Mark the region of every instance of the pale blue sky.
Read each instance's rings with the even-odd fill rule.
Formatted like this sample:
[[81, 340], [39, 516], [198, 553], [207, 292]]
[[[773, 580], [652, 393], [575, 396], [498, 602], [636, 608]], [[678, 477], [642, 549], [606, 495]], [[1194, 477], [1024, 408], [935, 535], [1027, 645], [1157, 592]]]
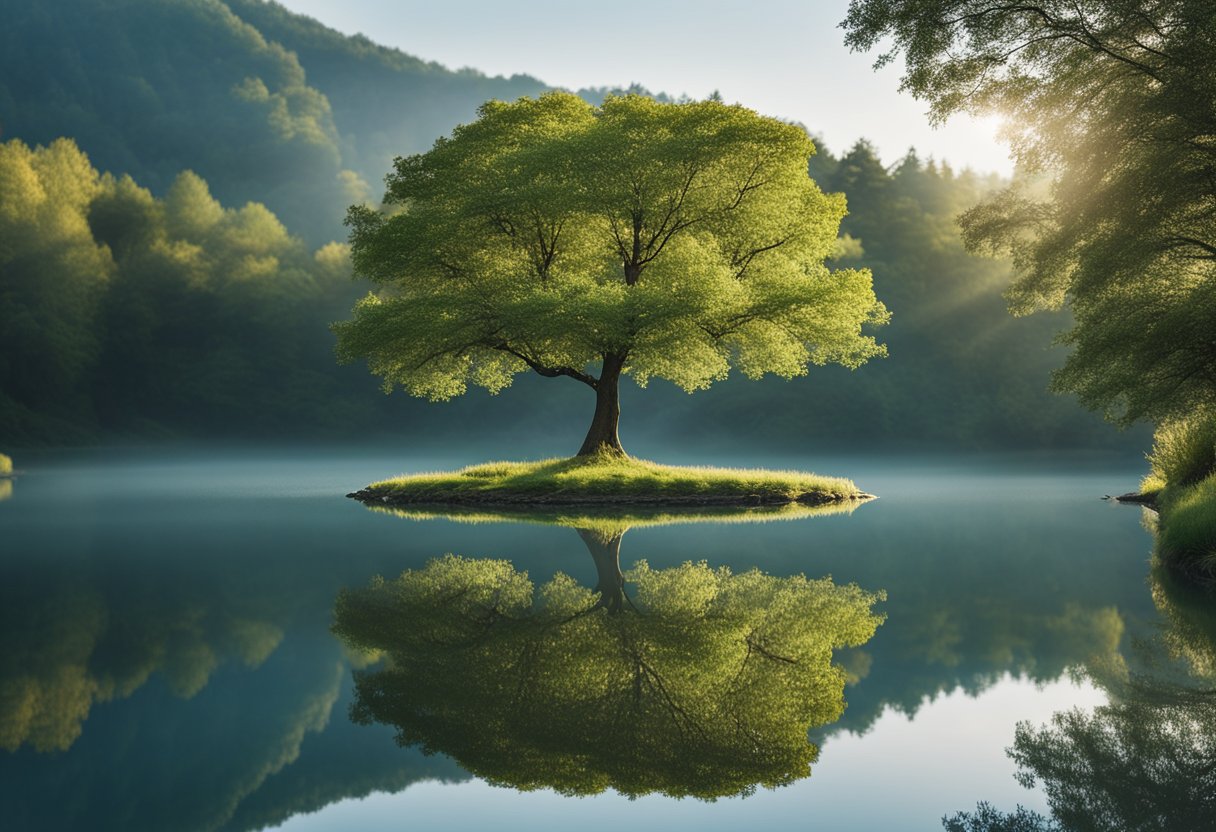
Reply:
[[820, 135], [836, 153], [863, 137], [870, 138], [886, 162], [894, 162], [913, 144], [921, 154], [982, 171], [1010, 172], [1007, 150], [994, 139], [995, 120], [976, 122], [960, 116], [941, 128], [931, 129], [924, 115], [926, 105], [898, 92], [899, 67], [872, 72], [873, 55], [850, 54], [842, 44], [843, 33], [838, 27], [848, 0], [753, 0], [739, 3], [722, 0], [614, 0], [610, 3], [548, 0], [493, 2], [486, 0], [279, 0], [285, 5], [347, 33], [362, 32], [375, 41], [454, 68], [473, 67], [492, 75], [530, 74], [549, 84], [575, 89], [586, 86], [626, 86], [635, 81], [655, 91], [704, 97], [717, 88], [728, 102], [740, 102], [767, 115], [798, 120]]

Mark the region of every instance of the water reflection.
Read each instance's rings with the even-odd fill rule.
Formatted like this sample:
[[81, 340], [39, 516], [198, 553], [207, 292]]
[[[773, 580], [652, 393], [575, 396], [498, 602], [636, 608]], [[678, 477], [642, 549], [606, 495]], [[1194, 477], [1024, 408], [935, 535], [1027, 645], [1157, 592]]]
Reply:
[[[865, 732], [892, 706], [913, 715], [934, 694], [962, 686], [974, 695], [1009, 674], [1045, 682], [1080, 664], [1141, 669], [1128, 647], [1154, 609], [1143, 584], [1143, 543], [1085, 488], [1072, 504], [1055, 495], [1019, 501], [985, 481], [957, 480], [916, 501], [890, 493], [851, 516], [819, 519], [827, 509], [726, 515], [640, 514], [459, 515], [467, 524], [395, 521], [337, 497], [259, 496], [265, 485], [213, 473], [238, 463], [226, 457], [206, 469], [218, 481], [203, 495], [173, 489], [202, 475], [186, 465], [161, 480], [138, 468], [117, 473], [140, 482], [135, 493], [109, 487], [114, 465], [95, 466], [83, 485], [79, 470], [24, 479], [15, 500], [0, 505], [0, 735], [11, 751], [0, 752], [0, 801], [5, 829], [256, 829], [376, 791], [397, 793], [426, 779], [467, 780], [471, 775], [447, 757], [394, 746], [395, 724], [355, 725], [345, 716], [356, 700], [352, 673], [370, 654], [345, 649], [329, 632], [338, 593], [379, 573], [422, 572], [428, 559], [449, 550], [501, 556], [532, 576], [535, 608], [545, 610], [541, 588], [558, 569], [575, 576], [569, 595], [596, 609], [557, 629], [582, 628], [578, 655], [562, 655], [553, 641], [541, 641], [565, 666], [608, 649], [584, 632], [594, 624], [604, 640], [620, 631], [666, 649], [650, 665], [686, 687], [739, 659], [739, 652], [673, 641], [690, 618], [672, 618], [656, 635], [646, 631], [649, 599], [632, 576], [643, 554], [654, 577], [700, 557], [740, 578], [757, 565], [777, 583], [803, 572], [890, 591], [885, 623], [863, 647], [833, 651], [831, 663], [808, 663], [832, 682], [791, 717], [816, 728], [767, 734], [769, 723], [748, 726], [766, 741], [770, 758], [742, 756], [749, 772], [712, 782], [733, 737], [725, 733], [729, 697], [680, 703], [708, 737], [687, 726], [689, 747], [705, 747], [706, 771], [649, 772], [661, 793], [724, 794], [803, 773], [815, 746], [825, 749], [814, 779], [743, 803], [760, 826], [776, 803], [824, 813], [831, 828], [924, 828], [964, 797], [901, 826], [830, 820], [848, 794], [807, 797], [843, 769], [831, 748], [847, 731]], [[620, 749], [583, 753], [577, 742], [633, 738], [643, 765], [667, 765], [655, 736], [674, 746], [680, 730], [653, 728], [661, 698], [632, 724], [579, 726], [577, 687], [542, 688], [519, 707], [526, 715], [561, 706], [569, 714], [530, 734], [502, 708], [491, 711], [482, 735], [502, 745], [482, 764], [472, 735], [458, 751], [490, 777], [551, 784], [547, 770], [518, 773], [502, 748], [522, 748], [523, 762], [540, 770], [540, 755], [556, 747], [576, 787], [595, 790], [629, 760]], [[603, 665], [576, 664], [598, 684], [599, 702], [624, 708], [633, 700], [602, 680], [629, 678], [619, 656]], [[934, 790], [910, 776], [884, 779], [892, 805]], [[945, 732], [934, 745], [944, 760], [976, 743]], [[605, 799], [560, 803], [570, 816], [623, 804]], [[834, 719], [841, 673], [849, 707]], [[653, 801], [685, 814], [701, 804]], [[733, 810], [721, 803], [701, 808], [721, 819]], [[388, 649], [371, 673], [396, 667]], [[1007, 738], [1016, 717], [1010, 714], [998, 729]], [[472, 720], [475, 702], [454, 700]], [[719, 621], [700, 628], [712, 643]], [[504, 642], [522, 646], [527, 628]], [[411, 802], [428, 785], [398, 798]]]
[[[1079, 666], [1119, 666], [1129, 636], [1127, 610], [1143, 605], [1138, 563], [1132, 592], [1115, 604], [1101, 584], [1114, 581], [1107, 565], [1095, 576], [1095, 564], [1077, 555], [1102, 551], [1085, 545], [1094, 534], [1093, 526], [1076, 529], [1071, 515], [1060, 517], [1065, 536], [1045, 522], [1042, 508], [1032, 504], [1033, 516], [1008, 512], [1008, 505], [994, 498], [992, 506], [962, 515], [948, 502], [936, 510], [913, 513], [879, 502], [737, 509], [672, 511], [640, 510], [624, 515], [602, 510], [482, 510], [446, 507], [368, 507], [371, 511], [415, 521], [445, 520], [476, 525], [509, 522], [568, 527], [601, 538], [605, 547], [628, 529], [652, 528], [651, 541], [661, 533], [675, 556], [715, 547], [713, 523], [765, 525], [763, 532], [787, 527], [782, 521], [853, 514], [878, 522], [879, 535], [863, 526], [838, 549], [802, 547], [789, 571], [803, 571], [808, 560], [837, 575], [843, 570], [862, 586], [891, 588], [893, 594], [886, 609], [890, 622], [863, 650], [844, 651], [838, 658], [858, 678], [876, 666], [880, 670], [850, 694], [850, 708], [832, 729], [865, 733], [888, 707], [914, 716], [923, 703], [959, 687], [976, 696], [1009, 675], [1047, 684]], [[724, 556], [719, 551], [714, 562], [751, 564], [755, 555], [744, 553]], [[596, 560], [598, 585], [611, 559]], [[645, 551], [652, 561], [673, 559], [666, 552]], [[772, 563], [774, 552], [763, 551], [764, 562]], [[788, 524], [797, 540], [797, 524]]]
[[247, 668], [258, 668], [277, 647], [284, 635], [281, 627], [227, 599], [200, 599], [162, 591], [139, 598], [137, 603], [111, 604], [102, 588], [78, 577], [57, 575], [53, 581], [11, 582], [0, 589], [0, 746], [10, 752], [26, 744], [40, 752], [65, 751], [77, 740], [95, 703], [126, 699], [158, 675], [176, 698], [191, 699], [205, 686], [214, 672], [225, 662], [236, 662]]
[[566, 527], [603, 534], [622, 535], [630, 529], [687, 524], [751, 524], [798, 520], [808, 518], [851, 514], [867, 501], [843, 500], [819, 505], [789, 504], [747, 507], [712, 506], [659, 508], [643, 506], [604, 507], [578, 506], [502, 506], [491, 508], [474, 508], [453, 505], [441, 506], [420, 505], [407, 507], [364, 505], [371, 512], [417, 521], [442, 520], [468, 524], [527, 523], [537, 525]]
[[1185, 582], [1155, 562], [1150, 577], [1153, 599], [1162, 615], [1160, 633], [1136, 646], [1126, 666], [1093, 666], [1088, 674], [1110, 693], [1111, 701], [1088, 712], [1077, 708], [1055, 714], [1048, 725], [1019, 724], [1009, 754], [1019, 767], [1018, 779], [1026, 788], [1039, 786], [1045, 791], [1051, 812], [1050, 818], [1020, 808], [1009, 815], [982, 803], [974, 813], [961, 813], [944, 823], [950, 832], [995, 832], [1008, 829], [1068, 832], [1087, 830], [1168, 830], [1172, 832], [1210, 830], [1216, 813], [1216, 594]]
[[778, 578], [753, 570], [742, 573], [691, 562], [669, 569], [652, 569], [644, 560], [624, 573], [619, 566], [620, 533], [583, 528], [578, 531], [596, 564], [598, 582], [589, 590], [560, 573], [540, 587], [506, 561], [447, 556], [393, 580], [342, 593], [336, 605], [334, 630], [351, 647], [385, 654], [384, 666], [356, 674], [355, 722], [394, 725], [398, 743], [452, 756], [464, 769], [492, 783], [527, 790], [549, 788], [571, 795], [595, 794], [609, 788], [631, 797], [651, 793], [709, 799], [752, 792], [757, 786], [776, 787], [808, 776], [818, 748], [808, 741], [808, 729], [835, 721], [844, 710], [845, 670], [832, 662], [834, 649], [866, 643], [882, 619], [871, 607], [885, 596], [802, 576]]

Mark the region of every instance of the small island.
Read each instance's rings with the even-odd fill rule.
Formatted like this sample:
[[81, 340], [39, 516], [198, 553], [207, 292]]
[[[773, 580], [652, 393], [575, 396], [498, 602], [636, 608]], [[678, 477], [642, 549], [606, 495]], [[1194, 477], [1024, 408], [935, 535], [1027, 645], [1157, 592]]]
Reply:
[[771, 506], [792, 504], [813, 505], [862, 501], [874, 498], [846, 479], [796, 471], [670, 466], [617, 454], [601, 454], [527, 462], [492, 462], [467, 467], [457, 471], [409, 474], [377, 482], [347, 496], [372, 505], [471, 505], [494, 506], [547, 505], [557, 506], [640, 505], [663, 506]]

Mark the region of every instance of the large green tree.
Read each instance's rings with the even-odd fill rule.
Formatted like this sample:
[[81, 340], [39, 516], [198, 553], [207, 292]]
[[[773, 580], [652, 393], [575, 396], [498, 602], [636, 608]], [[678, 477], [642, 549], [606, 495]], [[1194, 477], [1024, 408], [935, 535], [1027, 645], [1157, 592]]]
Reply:
[[353, 320], [336, 326], [342, 359], [364, 358], [390, 389], [399, 384], [412, 394], [441, 401], [462, 394], [470, 383], [498, 392], [522, 371], [575, 379], [596, 391], [595, 417], [579, 453], [623, 452], [617, 433], [619, 380], [627, 372], [641, 385], [658, 376], [691, 391], [709, 386], [735, 366], [749, 377], [801, 375], [811, 363], [856, 366], [885, 350], [861, 329], [887, 319], [866, 270], [829, 270], [823, 262], [834, 252], [844, 196], [823, 194], [806, 173], [814, 146], [802, 129], [718, 101], [666, 104], [636, 95], [610, 97], [598, 108], [568, 93], [551, 93], [535, 99], [486, 103], [475, 122], [458, 128], [426, 153], [396, 160], [382, 209], [354, 206], [348, 216], [356, 272], [384, 287], [357, 305]]
[[1040, 0], [1021, 4], [998, 0], [853, 0], [845, 23], [848, 43], [856, 49], [885, 48], [880, 64], [902, 54], [907, 62], [902, 88], [928, 101], [938, 122], [959, 111], [1005, 114], [1013, 153], [1023, 173], [1011, 187], [963, 216], [964, 233], [972, 247], [1011, 252], [1018, 277], [1009, 295], [1014, 312], [1070, 305], [1076, 324], [1061, 337], [1073, 350], [1054, 380], [1057, 389], [1076, 392], [1082, 401], [1127, 424], [1138, 419], [1167, 420], [1216, 403], [1216, 150], [1216, 14], [1210, 0]]

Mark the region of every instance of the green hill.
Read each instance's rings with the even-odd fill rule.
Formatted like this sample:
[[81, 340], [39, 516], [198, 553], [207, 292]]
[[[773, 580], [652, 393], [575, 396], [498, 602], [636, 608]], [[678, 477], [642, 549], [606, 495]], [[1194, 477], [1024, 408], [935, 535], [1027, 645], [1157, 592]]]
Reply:
[[531, 78], [490, 78], [474, 72], [453, 72], [358, 38], [349, 38], [274, 4], [252, 0], [71, 0], [33, 4], [20, 0], [0, 0], [0, 123], [4, 137], [42, 145], [61, 137], [72, 137], [100, 170], [129, 174], [155, 192], [163, 192], [183, 168], [200, 174], [223, 203], [263, 202], [293, 229], [317, 243], [339, 236], [346, 205], [375, 192], [392, 156], [424, 149], [489, 97], [512, 98], [541, 91], [543, 84]]

